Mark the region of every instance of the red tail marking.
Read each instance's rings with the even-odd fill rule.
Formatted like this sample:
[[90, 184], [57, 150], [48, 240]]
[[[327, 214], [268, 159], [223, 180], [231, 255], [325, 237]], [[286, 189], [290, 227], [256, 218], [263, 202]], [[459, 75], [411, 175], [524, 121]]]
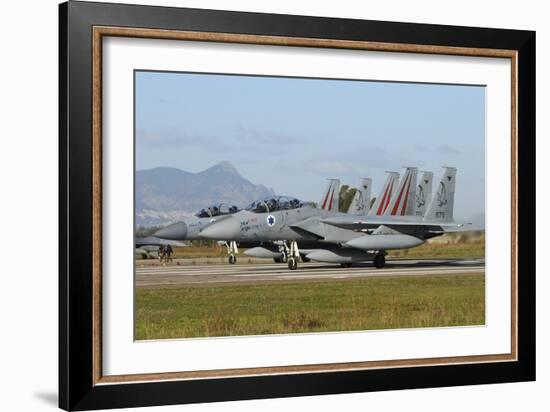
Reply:
[[387, 198], [386, 201], [383, 211], [384, 214], [388, 207], [390, 202], [393, 190], [394, 181], [392, 181], [390, 188], [390, 190]]
[[322, 205], [322, 209], [324, 210], [326, 206], [326, 204], [328, 200], [329, 195], [331, 186], [332, 186], [332, 182], [329, 186], [325, 199]]
[[401, 209], [401, 214], [402, 216], [405, 215], [406, 208], [409, 195], [410, 188], [412, 180], [412, 173], [408, 184], [406, 194], [404, 201], [402, 211]]
[[403, 192], [410, 178], [410, 174], [409, 174], [406, 179], [400, 192], [396, 202], [391, 212], [391, 215], [396, 215], [397, 211], [398, 211]]
[[383, 196], [376, 214], [380, 216], [383, 211], [385, 201], [389, 188], [390, 185], [388, 183], [388, 187], [387, 185], [385, 192]]
[[332, 208], [333, 199], [335, 188], [333, 188], [331, 196], [331, 199], [329, 205], [329, 210], [328, 208], [329, 212]]

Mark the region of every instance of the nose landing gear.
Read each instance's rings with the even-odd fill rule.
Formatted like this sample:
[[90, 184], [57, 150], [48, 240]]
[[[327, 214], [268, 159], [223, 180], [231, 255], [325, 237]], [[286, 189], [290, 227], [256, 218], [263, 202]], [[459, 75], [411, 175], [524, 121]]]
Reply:
[[290, 247], [288, 261], [288, 268], [291, 270], [296, 270], [298, 266], [298, 260], [300, 256], [298, 248], [297, 243], [296, 241], [291, 241], [290, 243]]
[[238, 254], [238, 249], [236, 241], [225, 242], [226, 248], [227, 246], [228, 260], [229, 264], [234, 264], [237, 262], [237, 258], [236, 254]]

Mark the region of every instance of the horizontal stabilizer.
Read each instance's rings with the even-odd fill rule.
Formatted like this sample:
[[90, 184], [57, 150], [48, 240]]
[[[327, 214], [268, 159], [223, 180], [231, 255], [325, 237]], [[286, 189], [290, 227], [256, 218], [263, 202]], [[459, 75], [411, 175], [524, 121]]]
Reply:
[[355, 226], [359, 228], [359, 226], [372, 227], [377, 227], [382, 225], [389, 226], [395, 225], [406, 226], [431, 226], [454, 227], [461, 227], [465, 225], [463, 223], [432, 221], [401, 220], [388, 218], [389, 219], [356, 219], [350, 219], [345, 216], [337, 216], [335, 217], [329, 217], [322, 219], [322, 222], [336, 226], [344, 227]]

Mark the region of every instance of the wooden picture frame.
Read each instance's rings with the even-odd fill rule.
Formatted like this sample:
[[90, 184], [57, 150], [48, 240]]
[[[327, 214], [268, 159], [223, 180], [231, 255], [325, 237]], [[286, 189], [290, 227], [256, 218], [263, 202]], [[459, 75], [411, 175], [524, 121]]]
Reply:
[[[59, 370], [59, 406], [67, 410], [78, 410], [281, 397], [535, 380], [535, 268], [535, 32], [523, 31], [279, 15], [97, 3], [69, 2], [60, 5], [60, 67], [59, 74], [60, 96], [60, 169]], [[512, 88], [510, 115], [512, 135], [511, 179], [512, 275], [511, 352], [507, 354], [312, 365], [294, 365], [271, 367], [108, 376], [102, 374], [102, 182], [106, 177], [102, 173], [102, 39], [107, 36], [286, 46], [504, 58], [511, 60]]]

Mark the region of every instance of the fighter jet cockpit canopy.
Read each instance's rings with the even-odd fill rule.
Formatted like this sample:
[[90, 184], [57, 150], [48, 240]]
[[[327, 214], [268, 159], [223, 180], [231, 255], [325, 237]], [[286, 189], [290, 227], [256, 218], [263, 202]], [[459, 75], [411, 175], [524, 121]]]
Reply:
[[244, 209], [256, 213], [268, 213], [281, 210], [286, 210], [299, 208], [304, 206], [304, 202], [298, 199], [286, 196], [275, 196], [266, 198], [253, 202]]
[[201, 218], [205, 218], [219, 216], [224, 215], [233, 214], [239, 211], [238, 207], [234, 205], [224, 204], [226, 203], [220, 203], [222, 204], [217, 204], [209, 206], [200, 210], [196, 215], [197, 217]]

